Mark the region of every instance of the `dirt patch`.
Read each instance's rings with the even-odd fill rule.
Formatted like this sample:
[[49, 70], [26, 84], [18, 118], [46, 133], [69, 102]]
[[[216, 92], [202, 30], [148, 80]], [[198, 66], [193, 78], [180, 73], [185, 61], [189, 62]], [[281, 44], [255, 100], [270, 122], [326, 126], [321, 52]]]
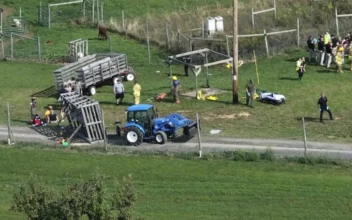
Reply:
[[251, 115], [247, 112], [239, 112], [241, 113], [236, 114], [238, 113], [228, 114], [220, 114], [216, 115], [214, 114], [207, 116], [201, 118], [205, 120], [222, 119], [232, 119], [244, 117], [248, 117]]
[[[201, 88], [203, 96], [204, 95], [216, 95], [221, 94], [227, 92], [227, 91], [215, 88]], [[196, 97], [196, 92], [194, 89], [193, 91], [185, 92], [187, 93], [183, 93], [180, 95], [187, 97], [192, 97], [192, 98]]]
[[4, 9], [3, 16], [3, 18], [5, 18], [9, 16], [13, 13], [13, 9], [9, 8], [5, 6], [2, 6], [0, 7]]

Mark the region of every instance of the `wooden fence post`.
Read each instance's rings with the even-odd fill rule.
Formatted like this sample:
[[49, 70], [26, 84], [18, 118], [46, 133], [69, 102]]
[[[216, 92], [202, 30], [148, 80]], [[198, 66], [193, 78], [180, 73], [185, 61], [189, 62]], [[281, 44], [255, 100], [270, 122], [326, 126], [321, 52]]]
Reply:
[[99, 0], [96, 0], [96, 11], [97, 23], [99, 27], [100, 20], [100, 16], [99, 13], [100, 15], [99, 10]]
[[95, 0], [92, 0], [92, 23], [94, 23], [95, 19]]
[[51, 8], [49, 3], [48, 6], [48, 27], [51, 28]]
[[276, 0], [273, 0], [274, 6], [274, 12], [275, 20], [277, 17], [277, 11], [276, 4]]
[[10, 35], [11, 49], [11, 60], [13, 60], [14, 56], [13, 40], [13, 35], [12, 31]]
[[150, 47], [149, 32], [149, 26], [148, 17], [147, 19], [146, 23], [147, 21], [146, 27], [147, 41], [147, 45], [148, 49], [147, 47], [148, 51], [148, 61], [150, 65], [151, 61], [150, 52]]
[[265, 44], [266, 49], [267, 57], [269, 57], [269, 51], [268, 42], [266, 30], [264, 30], [264, 34]]
[[111, 37], [109, 34], [109, 49], [111, 55], [112, 53], [112, 46], [111, 41]]
[[254, 20], [254, 12], [252, 7], [251, 9], [251, 14], [252, 20], [252, 24], [253, 30], [255, 25]]
[[83, 0], [82, 8], [83, 12], [83, 17], [86, 18], [86, 10], [85, 12], [86, 8], [86, 0]]
[[226, 41], [227, 51], [227, 55], [230, 56], [229, 42], [229, 39], [227, 35], [226, 36]]
[[302, 119], [302, 125], [303, 131], [304, 145], [304, 156], [308, 155], [307, 154], [307, 141], [306, 134], [305, 121], [303, 116]]
[[123, 8], [122, 13], [122, 29], [124, 33], [125, 31], [125, 11]]
[[169, 36], [168, 28], [167, 24], [165, 25], [166, 31], [166, 41], [167, 49], [169, 50], [170, 49]]
[[201, 159], [202, 155], [202, 146], [201, 139], [200, 128], [200, 124], [199, 115], [197, 112], [196, 116], [197, 124], [198, 137], [199, 151], [199, 156]]
[[7, 103], [7, 116], [8, 122], [7, 120], [8, 132], [8, 145], [12, 145], [11, 134], [11, 125], [10, 110], [10, 106], [8, 101]]
[[102, 108], [101, 110], [102, 121], [103, 127], [103, 131], [104, 143], [105, 151], [108, 151], [107, 140], [106, 130], [104, 118], [104, 113]]
[[205, 31], [204, 24], [204, 20], [202, 20], [202, 29], [201, 27], [202, 34], [202, 38], [206, 37], [205, 36]]
[[102, 1], [101, 6], [101, 22], [104, 23], [104, 8], [103, 10], [104, 5], [104, 1]]
[[40, 38], [41, 37], [37, 36], [37, 46], [38, 54], [38, 58], [41, 62], [41, 47]]
[[297, 17], [297, 45], [299, 48], [300, 44], [300, 26], [299, 17]]
[[339, 32], [339, 28], [338, 19], [337, 7], [335, 5], [335, 20], [336, 24], [337, 36], [340, 36]]

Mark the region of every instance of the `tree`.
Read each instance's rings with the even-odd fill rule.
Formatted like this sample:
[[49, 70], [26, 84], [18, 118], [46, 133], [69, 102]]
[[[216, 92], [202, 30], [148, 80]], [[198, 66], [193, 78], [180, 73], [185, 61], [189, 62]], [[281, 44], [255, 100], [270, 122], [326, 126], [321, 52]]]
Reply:
[[[20, 186], [19, 191], [14, 194], [13, 204], [11, 210], [24, 213], [31, 220], [79, 220], [83, 216], [87, 216], [89, 220], [107, 220], [112, 219], [111, 214], [112, 207], [118, 211], [117, 219], [124, 220], [131, 220], [133, 212], [134, 204], [136, 200], [136, 194], [131, 175], [124, 179], [120, 185], [116, 180], [115, 187], [116, 192], [109, 194], [106, 188], [105, 181], [106, 177], [100, 174], [96, 174], [87, 180], [82, 180], [68, 187], [68, 189], [60, 193], [53, 190], [48, 190], [38, 183], [41, 181], [36, 177], [32, 175], [25, 183]], [[110, 198], [108, 195], [112, 195]]]

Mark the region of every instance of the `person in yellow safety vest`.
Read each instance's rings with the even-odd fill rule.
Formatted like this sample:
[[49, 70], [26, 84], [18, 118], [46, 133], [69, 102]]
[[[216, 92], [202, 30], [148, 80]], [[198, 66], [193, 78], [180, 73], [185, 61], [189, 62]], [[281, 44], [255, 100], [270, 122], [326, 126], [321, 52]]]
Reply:
[[178, 81], [176, 76], [174, 76], [172, 77], [173, 81], [173, 94], [175, 102], [178, 104], [180, 103], [180, 89], [181, 85], [179, 81]]
[[133, 89], [134, 103], [135, 105], [140, 104], [140, 99], [141, 87], [137, 80], [135, 80], [134, 83]]
[[331, 39], [331, 37], [328, 31], [327, 31], [325, 35], [324, 36], [324, 45], [327, 45]]
[[296, 71], [298, 72], [300, 68], [302, 63], [302, 59], [301, 58], [298, 58], [297, 62], [296, 60]]
[[352, 70], [352, 43], [350, 43], [349, 48], [349, 58], [348, 56], [350, 63], [350, 70]]
[[[340, 47], [339, 46], [339, 48], [336, 55], [336, 61], [337, 69], [337, 73], [343, 73], [342, 68], [343, 58], [342, 56], [343, 47]], [[342, 50], [340, 49], [341, 48], [342, 48]]]

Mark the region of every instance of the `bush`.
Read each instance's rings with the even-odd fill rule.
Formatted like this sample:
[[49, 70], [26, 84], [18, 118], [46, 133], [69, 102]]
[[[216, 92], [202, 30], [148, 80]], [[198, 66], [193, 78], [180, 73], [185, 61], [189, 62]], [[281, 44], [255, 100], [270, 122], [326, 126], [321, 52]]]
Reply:
[[[79, 219], [85, 215], [91, 220], [104, 220], [113, 219], [111, 216], [111, 210], [116, 209], [118, 214], [117, 219], [124, 220], [131, 220], [132, 218], [134, 203], [136, 199], [136, 194], [131, 175], [124, 179], [121, 184], [116, 182], [115, 194], [107, 193], [105, 182], [105, 177], [99, 174], [95, 174], [94, 176], [87, 180], [79, 182], [68, 187], [66, 191], [60, 193], [53, 191], [46, 190], [43, 186], [39, 184], [38, 179], [32, 175], [28, 181], [21, 185], [19, 191], [14, 194], [13, 204], [11, 210], [24, 213], [31, 220], [37, 220], [44, 219], [48, 220], [55, 219]], [[108, 195], [115, 195], [109, 198]]]
[[260, 156], [259, 156], [261, 160], [274, 161], [276, 158], [274, 152], [269, 148], [268, 148], [262, 153], [260, 153]]

